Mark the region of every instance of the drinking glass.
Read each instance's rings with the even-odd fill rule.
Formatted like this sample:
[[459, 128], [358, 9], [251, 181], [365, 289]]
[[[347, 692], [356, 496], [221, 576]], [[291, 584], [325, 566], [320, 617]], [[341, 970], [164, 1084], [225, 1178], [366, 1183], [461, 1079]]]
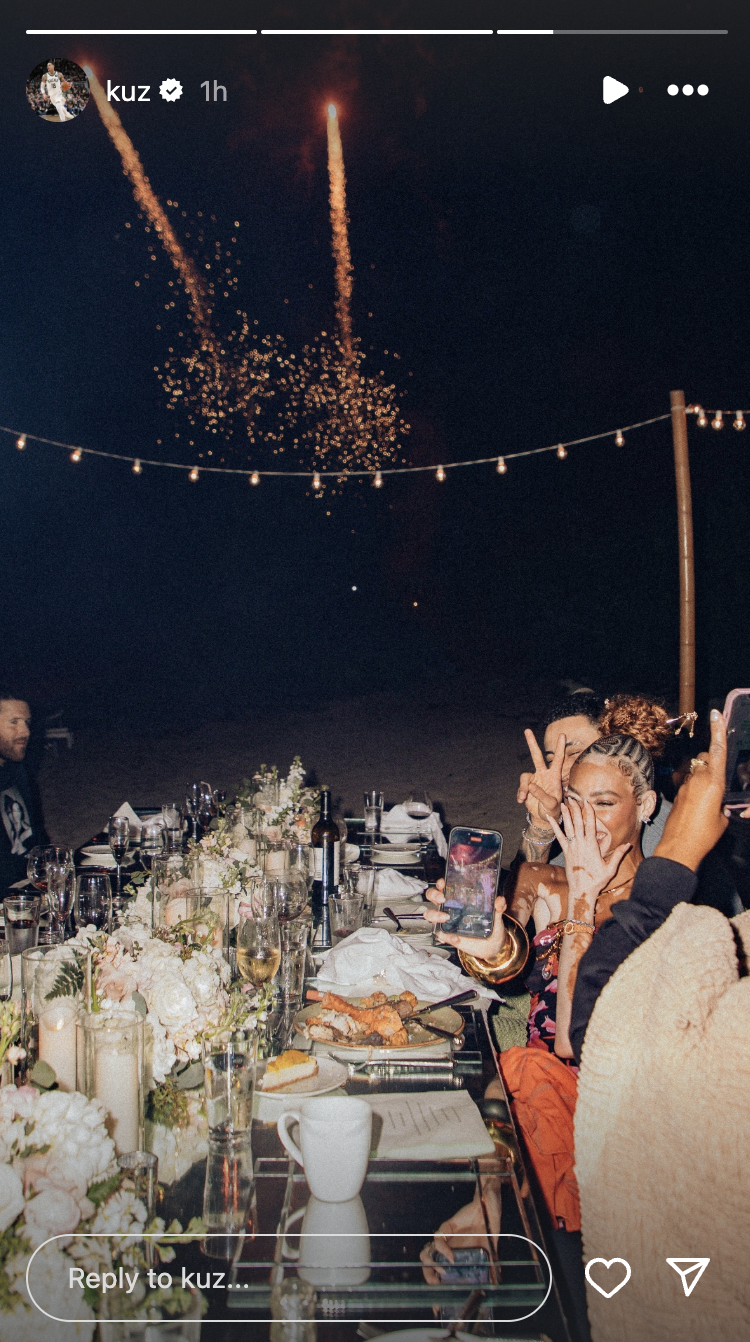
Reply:
[[425, 791], [414, 788], [410, 790], [408, 797], [404, 804], [405, 811], [412, 819], [419, 820], [424, 820], [431, 814], [433, 809], [432, 802], [428, 795]]
[[190, 837], [197, 842], [199, 835], [199, 813], [201, 808], [202, 794], [202, 783], [194, 783], [189, 785], [186, 793], [185, 804], [186, 810], [192, 824], [192, 834]]
[[339, 941], [350, 935], [362, 925], [362, 898], [358, 895], [354, 896], [340, 896], [329, 900], [329, 906], [331, 925], [331, 930], [334, 942]]
[[258, 1033], [245, 1030], [223, 1031], [203, 1041], [202, 1050], [206, 1107], [210, 1137], [227, 1136], [250, 1131], [258, 1045]]
[[376, 790], [364, 792], [364, 820], [366, 833], [375, 834], [379, 832], [381, 823], [384, 801], [384, 793]]
[[78, 876], [76, 884], [74, 915], [77, 930], [92, 924], [99, 930], [110, 931], [112, 921], [112, 898], [111, 881], [107, 874], [96, 872], [87, 872]]
[[305, 910], [307, 902], [307, 884], [301, 873], [295, 870], [287, 870], [278, 874], [266, 875], [266, 883], [274, 900], [276, 913], [280, 922], [285, 922], [295, 918]]
[[309, 895], [313, 883], [314, 875], [314, 851], [310, 843], [302, 842], [292, 842], [290, 848], [289, 863], [290, 869], [297, 872], [303, 877]]
[[27, 878], [40, 892], [47, 889], [46, 869], [48, 859], [47, 854], [52, 850], [43, 846], [36, 846], [30, 850], [27, 856]]
[[227, 791], [222, 789], [216, 789], [213, 795], [216, 808], [216, 812], [220, 817], [224, 816], [226, 811]]
[[0, 941], [0, 1002], [8, 1001], [11, 997], [13, 984], [12, 967], [10, 949], [7, 939]]
[[280, 926], [281, 956], [279, 979], [282, 1000], [284, 1007], [299, 1006], [303, 994], [309, 924], [298, 920], [292, 920]]
[[118, 892], [122, 890], [122, 882], [121, 878], [122, 864], [127, 854], [130, 842], [130, 822], [126, 816], [111, 816], [108, 825], [109, 846], [116, 863], [116, 879]]
[[209, 784], [201, 781], [200, 786], [201, 791], [200, 800], [198, 811], [198, 818], [201, 826], [204, 832], [208, 830], [213, 819], [217, 814], [217, 806], [213, 790]]
[[352, 864], [344, 869], [342, 880], [344, 895], [351, 897], [356, 897], [361, 900], [363, 916], [361, 925], [368, 926], [371, 922], [375, 904], [375, 887], [376, 867]]
[[250, 1209], [253, 1181], [253, 1163], [250, 1132], [231, 1136], [210, 1136], [206, 1166], [202, 1218], [208, 1232], [201, 1251], [206, 1255], [231, 1259], [237, 1247], [237, 1237], [245, 1231]]
[[162, 819], [150, 820], [144, 820], [141, 828], [140, 845], [140, 861], [145, 870], [152, 872], [154, 860], [164, 854], [165, 846], [165, 832]]
[[275, 912], [262, 915], [254, 914], [240, 918], [237, 937], [237, 965], [242, 978], [258, 987], [273, 980], [278, 972], [281, 958], [280, 930], [277, 916]]
[[6, 897], [3, 902], [4, 910], [6, 938], [11, 956], [22, 954], [25, 950], [35, 947], [38, 939], [41, 898], [38, 894], [19, 894]]
[[181, 852], [183, 837], [183, 812], [177, 802], [172, 801], [162, 805], [162, 817], [165, 834], [165, 846], [167, 852]]

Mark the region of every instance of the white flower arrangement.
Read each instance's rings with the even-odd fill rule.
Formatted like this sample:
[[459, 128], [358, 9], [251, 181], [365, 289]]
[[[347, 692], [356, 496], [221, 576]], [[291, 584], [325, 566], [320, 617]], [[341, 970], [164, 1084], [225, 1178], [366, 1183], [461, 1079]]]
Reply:
[[[0, 1336], [4, 1342], [58, 1342], [61, 1324], [40, 1311], [66, 1318], [65, 1337], [87, 1342], [94, 1336], [96, 1298], [84, 1288], [71, 1284], [69, 1268], [79, 1266], [86, 1272], [111, 1271], [116, 1264], [146, 1267], [142, 1240], [138, 1237], [144, 1229], [155, 1236], [153, 1242], [160, 1261], [169, 1261], [174, 1255], [172, 1236], [181, 1236], [181, 1228], [176, 1222], [166, 1230], [163, 1220], [156, 1218], [146, 1227], [147, 1208], [127, 1186], [127, 1178], [116, 1165], [114, 1145], [105, 1128], [105, 1106], [78, 1093], [42, 1092], [32, 1086], [0, 1088]], [[188, 1229], [191, 1237], [199, 1235], [204, 1227], [195, 1220]], [[113, 1239], [76, 1238], [82, 1234], [114, 1235]], [[37, 1249], [29, 1275], [33, 1302], [26, 1281], [26, 1270]]]
[[[299, 756], [295, 756], [286, 778], [280, 780], [277, 766], [269, 768], [262, 764], [251, 780], [245, 780], [238, 794], [238, 800], [248, 800], [253, 796], [256, 807], [264, 813], [264, 831], [270, 839], [291, 838], [309, 842], [312, 828], [319, 816], [320, 802], [320, 787], [304, 785], [305, 771]], [[278, 802], [271, 803], [264, 798], [264, 785], [277, 782], [279, 786]]]

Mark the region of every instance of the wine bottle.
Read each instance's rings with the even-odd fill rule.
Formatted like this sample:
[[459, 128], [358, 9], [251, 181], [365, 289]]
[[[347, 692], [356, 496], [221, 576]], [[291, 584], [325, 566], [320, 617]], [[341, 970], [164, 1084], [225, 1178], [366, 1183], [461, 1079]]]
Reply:
[[331, 944], [327, 902], [335, 893], [339, 885], [340, 835], [338, 826], [331, 816], [331, 796], [329, 788], [321, 792], [321, 810], [320, 817], [313, 828], [311, 838], [314, 855], [314, 876], [312, 890], [312, 900], [315, 929], [314, 942], [316, 949], [328, 949]]

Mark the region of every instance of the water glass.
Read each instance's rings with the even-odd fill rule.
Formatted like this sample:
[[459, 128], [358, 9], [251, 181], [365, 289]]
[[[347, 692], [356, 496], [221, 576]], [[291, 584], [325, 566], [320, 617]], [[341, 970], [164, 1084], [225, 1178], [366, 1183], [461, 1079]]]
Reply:
[[384, 803], [384, 796], [383, 792], [375, 790], [364, 793], [364, 812], [365, 832], [371, 834], [379, 834]]
[[143, 1202], [147, 1211], [147, 1225], [152, 1220], [155, 1208], [156, 1185], [158, 1177], [158, 1159], [155, 1154], [145, 1151], [132, 1151], [118, 1157], [118, 1165], [125, 1175], [127, 1180], [126, 1187], [131, 1184], [135, 1196]]
[[202, 1248], [205, 1255], [232, 1259], [237, 1246], [237, 1236], [245, 1232], [249, 1213], [253, 1182], [253, 1165], [250, 1132], [226, 1136], [210, 1136], [204, 1187], [202, 1218], [208, 1232]]
[[308, 893], [311, 889], [314, 877], [314, 851], [310, 843], [292, 841], [290, 847], [290, 868], [300, 874], [305, 881]]
[[142, 825], [140, 839], [140, 860], [143, 867], [150, 872], [153, 867], [154, 860], [164, 855], [165, 847], [165, 832], [162, 818], [144, 820]]
[[112, 924], [112, 893], [110, 877], [106, 873], [88, 872], [78, 876], [76, 883], [74, 918], [77, 930], [92, 925], [100, 931], [110, 931]]
[[0, 942], [0, 1002], [9, 1001], [12, 995], [13, 981], [11, 956], [9, 946], [7, 941], [3, 939]]
[[221, 1032], [203, 1041], [202, 1052], [205, 1077], [204, 1084], [209, 1133], [212, 1138], [248, 1132], [251, 1126], [258, 1044], [258, 1033], [245, 1030]]
[[271, 1295], [271, 1313], [273, 1321], [270, 1327], [270, 1342], [315, 1342], [317, 1332], [315, 1318], [317, 1296], [314, 1286], [298, 1277], [282, 1277], [273, 1284]]
[[352, 864], [344, 869], [343, 878], [344, 894], [350, 897], [356, 896], [361, 900], [363, 916], [361, 925], [370, 926], [375, 906], [375, 880], [377, 872], [375, 867]]
[[355, 932], [362, 924], [363, 911], [362, 906], [362, 898], [358, 895], [353, 896], [340, 896], [329, 900], [329, 906], [332, 934], [334, 943], [341, 940]]
[[281, 956], [279, 979], [283, 1007], [296, 1006], [301, 1003], [303, 993], [306, 961], [307, 942], [309, 930], [309, 923], [293, 920], [280, 926]]
[[37, 946], [41, 900], [39, 894], [19, 894], [6, 897], [3, 902], [5, 922], [5, 934], [11, 956], [22, 954], [24, 950]]

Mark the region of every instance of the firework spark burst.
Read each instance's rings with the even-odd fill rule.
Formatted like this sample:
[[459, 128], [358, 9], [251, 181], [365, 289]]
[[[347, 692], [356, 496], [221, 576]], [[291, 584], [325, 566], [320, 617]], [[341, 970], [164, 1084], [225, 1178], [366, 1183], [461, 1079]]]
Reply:
[[335, 307], [340, 342], [346, 363], [351, 365], [353, 358], [353, 342], [351, 308], [353, 280], [353, 270], [349, 240], [346, 198], [346, 181], [342, 147], [337, 110], [334, 104], [328, 106], [327, 129], [329, 192], [333, 252], [335, 269]]

